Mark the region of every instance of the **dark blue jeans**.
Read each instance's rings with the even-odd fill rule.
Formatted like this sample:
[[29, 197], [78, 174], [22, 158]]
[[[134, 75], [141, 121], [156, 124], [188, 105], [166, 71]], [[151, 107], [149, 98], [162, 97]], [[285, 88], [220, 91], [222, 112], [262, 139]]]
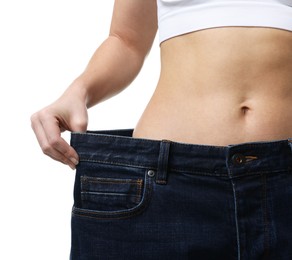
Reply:
[[167, 141], [159, 141], [131, 138], [132, 130], [115, 130], [98, 132], [72, 133], [71, 143], [80, 156], [80, 162], [77, 167], [74, 191], [74, 205], [72, 213], [72, 239], [71, 260], [119, 259], [132, 260], [155, 259], [159, 260], [186, 259], [204, 260], [221, 259], [225, 260], [234, 259], [250, 260], [259, 259], [292, 259], [292, 140], [270, 142], [249, 143], [222, 147], [185, 144]]

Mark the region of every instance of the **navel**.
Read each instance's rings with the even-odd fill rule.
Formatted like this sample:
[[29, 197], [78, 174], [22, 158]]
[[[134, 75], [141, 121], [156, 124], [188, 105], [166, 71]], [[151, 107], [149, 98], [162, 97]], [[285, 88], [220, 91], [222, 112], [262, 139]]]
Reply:
[[242, 114], [245, 115], [249, 112], [250, 108], [246, 106], [242, 106], [241, 109]]

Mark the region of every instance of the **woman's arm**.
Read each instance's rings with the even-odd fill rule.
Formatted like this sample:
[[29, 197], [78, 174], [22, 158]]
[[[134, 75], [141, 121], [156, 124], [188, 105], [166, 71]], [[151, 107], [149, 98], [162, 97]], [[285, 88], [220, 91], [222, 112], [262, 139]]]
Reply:
[[157, 29], [156, 0], [116, 0], [115, 2], [109, 37], [103, 43], [96, 51], [90, 61], [87, 67], [78, 79], [79, 83], [86, 89], [87, 97], [87, 108], [119, 92], [129, 85], [137, 75], [143, 64], [144, 60], [152, 45]]
[[152, 45], [157, 29], [156, 6], [156, 0], [116, 0], [115, 3], [109, 37], [101, 44], [94, 54], [85, 70], [66, 90], [62, 96], [53, 103], [31, 116], [32, 127], [43, 152], [52, 158], [68, 165], [73, 169], [78, 162], [78, 156], [74, 149], [61, 137], [61, 132], [66, 130], [73, 131], [85, 131], [87, 127], [87, 108], [92, 106], [118, 93], [131, 83], [138, 73], [142, 66], [144, 60]]

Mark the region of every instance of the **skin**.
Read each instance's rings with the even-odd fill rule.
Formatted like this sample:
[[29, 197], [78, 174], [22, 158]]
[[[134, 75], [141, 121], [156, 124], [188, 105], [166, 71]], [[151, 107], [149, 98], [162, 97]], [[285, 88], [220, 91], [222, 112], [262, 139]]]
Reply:
[[[182, 142], [211, 145], [226, 145], [247, 142], [286, 139], [292, 136], [292, 63], [292, 32], [269, 28], [226, 27], [199, 31], [175, 37], [166, 41], [161, 44], [161, 73], [157, 87], [134, 131], [133, 136], [138, 138], [165, 139]], [[73, 169], [78, 163], [78, 155], [71, 146], [60, 136], [64, 130], [81, 132], [86, 131], [88, 119], [87, 109], [117, 94], [129, 85], [139, 72], [147, 55], [151, 48], [157, 29], [156, 0], [116, 0], [113, 13], [109, 36], [96, 50], [84, 72], [72, 82], [61, 97], [51, 104], [32, 115], [31, 120], [33, 129], [43, 152], [54, 159], [68, 165]]]

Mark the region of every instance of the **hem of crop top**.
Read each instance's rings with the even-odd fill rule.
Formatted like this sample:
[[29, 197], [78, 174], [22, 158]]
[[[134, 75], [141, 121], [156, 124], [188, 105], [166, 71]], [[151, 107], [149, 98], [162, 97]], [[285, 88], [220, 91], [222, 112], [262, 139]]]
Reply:
[[213, 4], [201, 4], [193, 7], [181, 8], [177, 11], [170, 14], [167, 13], [159, 17], [159, 44], [166, 40], [173, 37], [192, 32], [210, 28], [223, 27], [235, 27], [239, 26], [246, 27], [267, 27], [292, 31], [292, 8], [288, 6], [271, 3], [264, 4], [262, 3], [250, 3], [252, 2], [236, 4], [231, 2], [225, 2], [227, 3]]

